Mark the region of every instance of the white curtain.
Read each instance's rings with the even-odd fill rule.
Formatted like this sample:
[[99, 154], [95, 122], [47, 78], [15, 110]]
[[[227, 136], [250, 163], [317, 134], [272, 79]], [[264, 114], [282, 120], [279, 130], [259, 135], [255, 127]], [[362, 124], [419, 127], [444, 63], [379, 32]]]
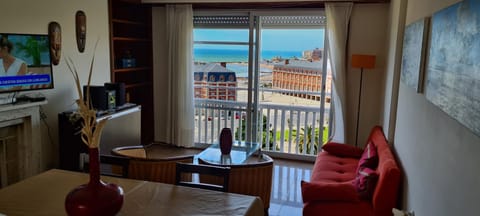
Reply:
[[332, 73], [332, 79], [334, 88], [333, 93], [334, 118], [333, 125], [333, 136], [332, 141], [344, 143], [345, 141], [345, 135], [347, 131], [346, 122], [346, 79], [347, 57], [347, 48], [348, 32], [351, 13], [353, 7], [353, 3], [326, 3], [325, 6], [327, 21], [327, 26], [326, 30], [328, 35], [328, 49], [330, 57], [330, 62]]
[[167, 142], [172, 143], [178, 146], [188, 147], [192, 147], [194, 143], [194, 111], [193, 64], [193, 58], [192, 54], [193, 44], [193, 16], [192, 5], [166, 5], [166, 29], [168, 48], [168, 59], [167, 63], [168, 67], [168, 77], [167, 120]]

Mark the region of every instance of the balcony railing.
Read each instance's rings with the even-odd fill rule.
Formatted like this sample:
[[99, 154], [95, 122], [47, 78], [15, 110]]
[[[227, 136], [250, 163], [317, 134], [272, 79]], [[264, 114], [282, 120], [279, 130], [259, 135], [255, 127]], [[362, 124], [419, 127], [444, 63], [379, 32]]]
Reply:
[[[321, 145], [327, 138], [328, 134], [329, 108], [325, 108], [324, 117], [324, 123], [320, 122], [321, 111], [320, 107], [288, 105], [265, 103], [258, 104], [257, 142], [262, 142], [262, 151], [266, 151], [305, 155], [316, 155]], [[226, 101], [195, 98], [195, 143], [208, 144], [218, 142], [218, 136], [222, 128], [227, 127], [232, 129], [236, 140], [241, 140], [245, 139], [247, 102]]]

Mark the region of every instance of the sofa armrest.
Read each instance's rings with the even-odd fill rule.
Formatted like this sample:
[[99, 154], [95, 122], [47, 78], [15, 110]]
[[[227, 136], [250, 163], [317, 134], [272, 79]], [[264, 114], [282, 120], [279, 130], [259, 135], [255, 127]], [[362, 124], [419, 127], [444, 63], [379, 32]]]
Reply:
[[355, 188], [351, 182], [334, 183], [316, 182], [308, 182], [301, 180], [302, 198], [304, 203], [315, 201], [339, 201], [354, 202], [358, 202], [359, 198]]
[[360, 158], [362, 155], [364, 150], [360, 148], [345, 144], [337, 143], [333, 142], [329, 142], [322, 146], [322, 149], [327, 152], [334, 155], [342, 157], [347, 157]]

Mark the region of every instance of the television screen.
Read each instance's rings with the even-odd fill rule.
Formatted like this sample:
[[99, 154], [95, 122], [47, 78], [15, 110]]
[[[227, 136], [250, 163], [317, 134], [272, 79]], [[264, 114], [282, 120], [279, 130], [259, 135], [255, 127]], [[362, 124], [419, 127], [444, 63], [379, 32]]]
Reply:
[[18, 91], [45, 89], [53, 88], [53, 81], [51, 61], [49, 48], [50, 44], [48, 35], [26, 34], [8, 34], [0, 33], [0, 93]]

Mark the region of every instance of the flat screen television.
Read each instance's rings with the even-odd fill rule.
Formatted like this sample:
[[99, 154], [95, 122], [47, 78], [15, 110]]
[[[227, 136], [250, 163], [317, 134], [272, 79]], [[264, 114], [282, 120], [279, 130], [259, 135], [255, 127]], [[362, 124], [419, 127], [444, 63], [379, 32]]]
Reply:
[[[53, 78], [50, 51], [50, 43], [48, 35], [38, 34], [20, 34], [0, 33], [0, 45], [4, 46], [0, 48], [0, 93], [19, 91], [35, 90], [44, 89], [49, 89], [53, 88]], [[8, 48], [7, 52], [4, 50]]]

